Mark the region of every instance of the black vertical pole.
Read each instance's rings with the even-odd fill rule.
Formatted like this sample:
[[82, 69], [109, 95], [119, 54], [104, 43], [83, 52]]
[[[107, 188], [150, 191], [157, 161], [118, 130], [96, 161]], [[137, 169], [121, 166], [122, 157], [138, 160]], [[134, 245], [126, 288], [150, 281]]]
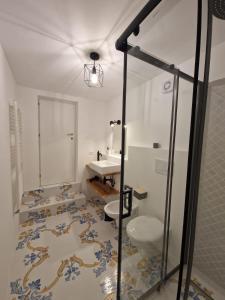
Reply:
[[121, 269], [122, 261], [122, 226], [123, 204], [123, 198], [124, 176], [124, 167], [125, 145], [125, 138], [126, 132], [125, 128], [126, 122], [126, 101], [127, 79], [127, 51], [125, 51], [124, 54], [124, 59], [123, 80], [123, 88], [122, 119], [122, 131], [121, 152], [121, 164], [120, 185], [120, 198], [119, 219], [119, 228], [118, 249], [118, 253], [117, 284], [117, 300], [121, 299], [120, 294], [121, 296], [121, 275], [122, 267]]
[[188, 158], [187, 177], [186, 188], [185, 205], [184, 212], [183, 227], [182, 244], [181, 248], [180, 267], [177, 294], [177, 300], [180, 300], [181, 290], [182, 289], [183, 271], [185, 260], [185, 255], [187, 246], [188, 248], [187, 241], [188, 224], [189, 210], [190, 193], [191, 183], [191, 179], [193, 163], [194, 136], [196, 117], [196, 104], [198, 93], [199, 69], [200, 62], [201, 40], [202, 18], [202, 0], [198, 0], [197, 23], [196, 47], [195, 58], [194, 82], [193, 87], [192, 107], [191, 120], [190, 132], [189, 149]]
[[201, 85], [201, 90], [199, 108], [199, 112], [197, 118], [196, 134], [195, 139], [194, 167], [192, 179], [193, 181], [191, 191], [191, 198], [193, 199], [192, 206], [190, 213], [191, 214], [190, 219], [191, 227], [190, 231], [189, 244], [189, 251], [187, 269], [187, 273], [185, 286], [184, 299], [188, 299], [188, 295], [191, 278], [194, 251], [195, 237], [198, 203], [198, 198], [200, 178], [202, 149], [204, 134], [205, 120], [207, 104], [208, 88], [209, 77], [210, 65], [211, 54], [212, 32], [212, 14], [209, 1], [208, 2], [208, 11], [207, 32], [206, 49], [205, 60], [204, 77], [204, 81]]

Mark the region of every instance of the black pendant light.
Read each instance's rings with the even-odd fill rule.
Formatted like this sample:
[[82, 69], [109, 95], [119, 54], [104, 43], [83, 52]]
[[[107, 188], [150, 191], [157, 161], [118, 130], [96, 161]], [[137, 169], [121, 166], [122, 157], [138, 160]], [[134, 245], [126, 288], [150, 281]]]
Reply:
[[99, 60], [100, 56], [97, 52], [91, 52], [90, 54], [90, 58], [94, 61], [93, 64], [85, 64], [84, 67], [84, 80], [88, 87], [102, 87], [103, 85], [103, 81], [104, 75], [103, 70], [100, 64], [96, 64], [96, 61]]

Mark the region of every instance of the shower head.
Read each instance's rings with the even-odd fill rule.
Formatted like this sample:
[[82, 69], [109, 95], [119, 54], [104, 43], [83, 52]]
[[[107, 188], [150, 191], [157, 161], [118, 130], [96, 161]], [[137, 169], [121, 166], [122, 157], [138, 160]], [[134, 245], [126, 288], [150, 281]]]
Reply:
[[225, 20], [225, 0], [210, 0], [212, 12], [214, 16], [216, 16], [218, 18]]

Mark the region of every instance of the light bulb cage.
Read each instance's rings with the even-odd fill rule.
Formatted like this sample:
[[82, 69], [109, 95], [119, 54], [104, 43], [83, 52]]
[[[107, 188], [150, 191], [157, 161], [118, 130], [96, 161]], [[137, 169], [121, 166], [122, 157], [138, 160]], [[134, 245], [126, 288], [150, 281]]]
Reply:
[[[90, 54], [90, 58], [95, 62], [91, 64], [84, 64], [84, 81], [87, 85], [89, 87], [103, 87], [104, 73], [102, 68], [100, 64], [96, 64], [96, 59], [97, 61], [100, 57], [99, 54], [95, 52], [91, 52]], [[97, 78], [96, 82], [92, 82], [91, 77], [95, 73]]]

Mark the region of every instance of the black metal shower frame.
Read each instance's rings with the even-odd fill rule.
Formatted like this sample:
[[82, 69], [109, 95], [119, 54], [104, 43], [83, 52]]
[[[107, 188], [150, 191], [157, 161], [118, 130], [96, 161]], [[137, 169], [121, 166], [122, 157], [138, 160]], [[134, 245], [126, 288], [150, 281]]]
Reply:
[[[125, 140], [126, 110], [127, 76], [127, 54], [177, 76], [179, 82], [179, 77], [193, 83], [192, 111], [190, 129], [189, 151], [185, 201], [182, 242], [180, 264], [165, 276], [165, 280], [169, 279], [177, 270], [180, 270], [179, 277], [177, 295], [177, 300], [180, 300], [183, 275], [183, 266], [187, 262], [189, 276], [187, 277], [184, 299], [186, 299], [189, 287], [193, 256], [194, 245], [195, 222], [197, 210], [199, 178], [201, 163], [201, 159], [203, 136], [205, 117], [205, 110], [207, 99], [209, 72], [211, 43], [212, 31], [212, 14], [210, 8], [210, 1], [208, 0], [208, 17], [207, 38], [205, 60], [204, 78], [203, 82], [199, 80], [200, 51], [201, 45], [202, 17], [202, 0], [198, 0], [197, 30], [196, 39], [195, 68], [195, 72], [193, 77], [178, 69], [173, 64], [169, 64], [143, 51], [139, 47], [128, 44], [128, 38], [133, 34], [138, 36], [140, 29], [140, 25], [163, 0], [149, 0], [149, 1], [116, 41], [116, 49], [124, 53], [123, 90], [122, 125], [121, 165], [120, 194], [120, 207], [119, 230], [118, 257], [117, 294], [117, 299], [120, 300], [121, 286], [122, 241], [122, 224], [124, 173]], [[159, 287], [160, 282], [154, 286], [151, 291]], [[171, 143], [174, 149], [175, 138]], [[171, 197], [168, 204], [171, 205]], [[190, 221], [194, 221], [192, 226]], [[167, 245], [163, 245], [168, 248], [168, 240]]]

